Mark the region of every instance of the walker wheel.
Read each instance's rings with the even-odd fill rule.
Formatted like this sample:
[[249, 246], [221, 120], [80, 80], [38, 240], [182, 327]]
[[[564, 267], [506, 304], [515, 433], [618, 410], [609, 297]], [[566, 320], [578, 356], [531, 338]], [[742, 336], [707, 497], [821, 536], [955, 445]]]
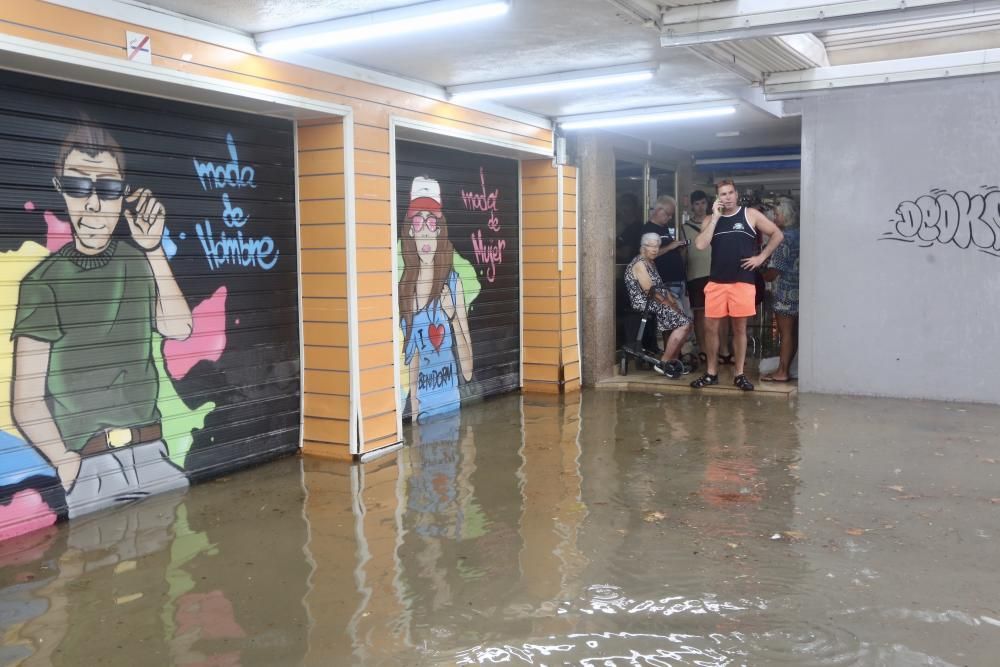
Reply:
[[680, 361], [684, 366], [686, 375], [699, 369], [699, 360], [698, 356], [692, 353], [686, 353], [680, 356]]
[[619, 363], [619, 374], [625, 377], [628, 373], [628, 366], [629, 364], [627, 355], [625, 353], [621, 353]]

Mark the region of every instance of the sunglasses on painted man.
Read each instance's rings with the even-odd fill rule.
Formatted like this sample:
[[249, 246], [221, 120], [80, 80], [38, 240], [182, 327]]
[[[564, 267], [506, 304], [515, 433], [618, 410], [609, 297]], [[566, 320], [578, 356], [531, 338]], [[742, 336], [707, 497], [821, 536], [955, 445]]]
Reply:
[[101, 178], [94, 180], [87, 177], [81, 177], [64, 175], [57, 178], [61, 192], [69, 197], [78, 198], [89, 198], [95, 191], [99, 199], [107, 201], [121, 198], [126, 192], [127, 187], [123, 180]]
[[426, 225], [428, 231], [433, 232], [437, 229], [438, 218], [432, 214], [422, 215], [418, 213], [411, 218], [412, 227], [415, 232], [420, 232], [424, 225]]

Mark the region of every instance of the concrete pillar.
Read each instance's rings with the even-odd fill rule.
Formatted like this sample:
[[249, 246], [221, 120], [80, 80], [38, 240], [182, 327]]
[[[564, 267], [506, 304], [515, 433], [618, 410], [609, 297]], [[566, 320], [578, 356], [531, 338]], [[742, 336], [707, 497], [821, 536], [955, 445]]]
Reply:
[[615, 252], [615, 161], [611, 143], [607, 138], [598, 134], [581, 136], [578, 143], [578, 176], [580, 180], [579, 256], [580, 260], [581, 352], [582, 380], [585, 385], [591, 385], [614, 374], [615, 356], [615, 276], [614, 272]]

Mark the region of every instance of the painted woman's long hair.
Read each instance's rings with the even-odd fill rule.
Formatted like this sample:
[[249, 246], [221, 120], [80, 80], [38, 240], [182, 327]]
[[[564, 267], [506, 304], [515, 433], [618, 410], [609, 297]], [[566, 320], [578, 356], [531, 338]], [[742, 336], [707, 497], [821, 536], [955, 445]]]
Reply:
[[[403, 345], [405, 351], [413, 332], [413, 323], [417, 284], [421, 262], [418, 254], [416, 239], [408, 233], [412, 223], [408, 218], [404, 223], [403, 232], [400, 236], [402, 243], [403, 271], [400, 279], [398, 292], [400, 319], [405, 325], [406, 336]], [[443, 214], [438, 217], [438, 227], [439, 233], [433, 261], [433, 271], [432, 284], [428, 304], [439, 298], [450, 273], [453, 269], [453, 246], [448, 235], [447, 220]]]

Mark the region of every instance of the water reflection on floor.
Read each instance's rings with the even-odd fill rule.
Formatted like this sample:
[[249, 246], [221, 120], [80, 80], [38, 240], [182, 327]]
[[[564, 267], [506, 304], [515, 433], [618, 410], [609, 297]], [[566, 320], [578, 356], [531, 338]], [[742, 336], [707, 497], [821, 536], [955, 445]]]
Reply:
[[794, 401], [593, 391], [565, 399], [513, 395], [467, 407], [461, 416], [414, 428], [411, 447], [365, 467], [291, 458], [165, 497], [0, 544], [0, 664], [35, 665], [455, 665], [995, 665], [1000, 654], [1000, 578], [995, 574], [1000, 536], [1000, 427], [993, 407], [807, 396]]

